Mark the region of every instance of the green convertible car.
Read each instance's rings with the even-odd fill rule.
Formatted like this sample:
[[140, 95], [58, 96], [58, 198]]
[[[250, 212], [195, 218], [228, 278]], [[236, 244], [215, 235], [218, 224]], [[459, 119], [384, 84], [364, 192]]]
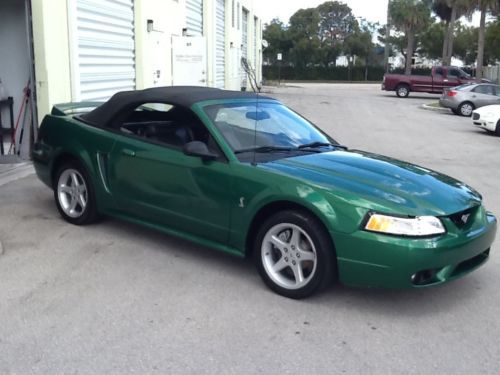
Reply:
[[43, 122], [32, 154], [39, 179], [53, 189], [57, 207], [64, 220], [79, 225], [91, 223], [103, 214], [135, 222], [242, 257], [252, 256], [265, 283], [278, 294], [293, 298], [307, 297], [334, 280], [353, 286], [412, 288], [431, 286], [461, 277], [487, 261], [496, 230], [496, 218], [483, 207], [481, 196], [470, 187], [452, 178], [412, 164], [342, 146], [302, 117], [274, 99], [255, 94], [197, 87], [166, 87], [118, 93], [105, 103], [73, 103], [56, 106]]

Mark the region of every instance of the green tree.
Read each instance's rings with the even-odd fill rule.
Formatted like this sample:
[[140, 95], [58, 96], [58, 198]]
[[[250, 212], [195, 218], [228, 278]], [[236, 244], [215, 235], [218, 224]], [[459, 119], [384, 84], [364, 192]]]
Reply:
[[374, 46], [372, 42], [372, 32], [368, 26], [360, 27], [356, 22], [353, 29], [350, 34], [346, 36], [344, 43], [343, 50], [347, 57], [348, 63], [349, 80], [352, 80], [351, 72], [355, 57], [364, 59], [365, 73], [365, 81], [367, 78], [368, 59], [373, 50]]
[[471, 65], [475, 62], [476, 58], [477, 45], [478, 35], [478, 28], [470, 26], [465, 26], [460, 23], [456, 29], [456, 34], [454, 48], [454, 56], [460, 59], [467, 65]]
[[303, 69], [309, 65], [317, 63], [321, 56], [320, 53], [321, 49], [320, 46], [319, 31], [320, 15], [316, 8], [310, 8], [299, 10], [291, 16], [288, 29], [288, 34], [293, 45], [290, 51], [290, 59], [296, 67]]
[[443, 41], [445, 38], [446, 25], [442, 23], [432, 23], [426, 30], [421, 33], [419, 46], [417, 49], [418, 53], [430, 59], [439, 59], [442, 57], [442, 53]]
[[404, 32], [407, 41], [406, 52], [407, 55], [406, 60], [405, 74], [410, 74], [413, 53], [415, 49], [415, 36], [429, 25], [432, 19], [431, 16], [430, 2], [423, 0], [392, 0], [389, 5], [389, 9], [392, 21], [397, 30]]
[[263, 34], [263, 38], [269, 43], [268, 47], [263, 50], [263, 56], [266, 62], [273, 65], [276, 61], [278, 53], [282, 53], [284, 62], [288, 61], [289, 52], [292, 47], [292, 43], [288, 36], [287, 28], [286, 28], [285, 24], [278, 19], [274, 19], [269, 23], [264, 26]]
[[470, 15], [475, 7], [476, 0], [434, 0], [432, 8], [434, 12], [442, 21], [445, 27], [445, 33], [443, 41], [442, 58], [442, 65], [451, 65], [451, 58], [453, 54], [453, 49], [456, 27], [456, 21], [464, 15]]
[[350, 7], [342, 2], [334, 1], [327, 1], [316, 8], [320, 17], [319, 30], [319, 36], [323, 52], [324, 66], [335, 65], [337, 57], [341, 54], [343, 44], [346, 39], [353, 31], [355, 26], [356, 20]]
[[500, 14], [497, 20], [489, 24], [486, 29], [485, 36], [485, 60], [484, 58], [485, 63], [494, 63], [500, 60]]
[[484, 55], [485, 45], [486, 23], [486, 15], [489, 13], [494, 13], [500, 11], [500, 0], [478, 0], [478, 9], [481, 13], [479, 31], [478, 36], [478, 40], [477, 67], [477, 78], [482, 78], [483, 76]]

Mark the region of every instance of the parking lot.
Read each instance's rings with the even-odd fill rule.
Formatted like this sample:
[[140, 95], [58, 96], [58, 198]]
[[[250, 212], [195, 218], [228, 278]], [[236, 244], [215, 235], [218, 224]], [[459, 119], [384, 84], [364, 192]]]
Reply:
[[[0, 186], [0, 374], [255, 374], [497, 374], [500, 361], [500, 235], [494, 244], [489, 262], [477, 271], [464, 278], [439, 287], [417, 290], [355, 289], [337, 285], [310, 299], [297, 301], [278, 296], [264, 286], [251, 262], [235, 258], [147, 229], [112, 219], [106, 219], [97, 225], [77, 228], [61, 220], [54, 205], [52, 192], [33, 175]], [[482, 193], [487, 208], [500, 216], [500, 138], [474, 128], [469, 118], [421, 109], [421, 104], [438, 101], [436, 95], [418, 94], [402, 100], [372, 84], [294, 84], [270, 89], [270, 94], [311, 120], [341, 143], [350, 147], [388, 155], [443, 172], [466, 182]]]

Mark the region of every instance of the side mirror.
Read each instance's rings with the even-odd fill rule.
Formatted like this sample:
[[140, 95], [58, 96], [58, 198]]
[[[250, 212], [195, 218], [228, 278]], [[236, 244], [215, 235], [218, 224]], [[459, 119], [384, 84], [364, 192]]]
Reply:
[[183, 148], [184, 154], [191, 156], [201, 157], [203, 161], [207, 161], [214, 160], [219, 156], [209, 151], [207, 146], [205, 143], [198, 141], [192, 141], [185, 144]]

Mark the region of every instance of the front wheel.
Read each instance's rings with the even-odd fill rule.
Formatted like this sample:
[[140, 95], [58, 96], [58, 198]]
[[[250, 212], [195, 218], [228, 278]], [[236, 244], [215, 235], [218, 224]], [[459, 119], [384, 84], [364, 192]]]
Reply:
[[254, 254], [257, 267], [263, 280], [269, 288], [279, 294], [290, 298], [299, 299], [308, 297], [329, 284], [336, 274], [336, 268], [334, 250], [331, 240], [320, 222], [316, 218], [309, 214], [297, 211], [284, 211], [276, 214], [267, 220], [259, 230], [255, 243]]
[[405, 98], [409, 96], [410, 90], [409, 86], [405, 84], [401, 84], [397, 86], [396, 91], [397, 96], [401, 98]]
[[68, 162], [60, 167], [57, 171], [54, 188], [54, 196], [57, 208], [62, 217], [67, 221], [76, 225], [82, 225], [89, 224], [95, 221], [98, 215], [96, 206], [95, 195], [92, 188], [91, 181], [85, 169], [75, 162]]

